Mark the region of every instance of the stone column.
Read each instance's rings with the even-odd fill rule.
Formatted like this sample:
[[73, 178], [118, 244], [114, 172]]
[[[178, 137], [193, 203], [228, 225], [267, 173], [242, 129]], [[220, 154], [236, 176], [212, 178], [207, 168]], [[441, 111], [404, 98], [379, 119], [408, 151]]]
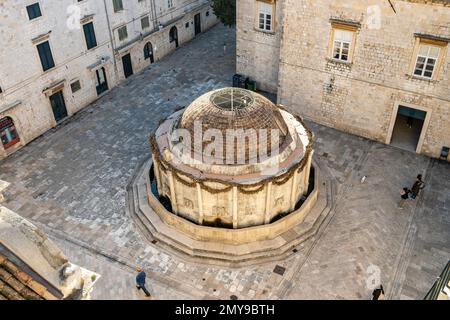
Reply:
[[306, 193], [308, 189], [309, 183], [310, 170], [312, 162], [312, 158], [314, 151], [315, 150], [311, 150], [311, 152], [307, 160], [306, 166], [304, 171], [305, 173], [305, 179], [304, 183], [305, 189], [303, 192], [304, 194]]
[[162, 183], [160, 169], [159, 164], [155, 159], [154, 155], [152, 155], [152, 159], [154, 168], [154, 173], [157, 180], [157, 190], [159, 195], [162, 195]]
[[172, 208], [175, 214], [178, 215], [178, 208], [175, 191], [174, 180], [173, 174], [170, 170], [168, 173], [169, 177], [170, 189], [171, 198], [171, 202]]
[[297, 182], [297, 177], [298, 175], [297, 170], [296, 168], [292, 178], [292, 183], [290, 201], [291, 204], [290, 211], [292, 211], [295, 209], [296, 201]]
[[232, 190], [233, 202], [233, 228], [236, 229], [237, 229], [238, 225], [238, 203], [237, 190], [237, 186], [234, 186]]
[[268, 224], [270, 223], [271, 215], [271, 198], [272, 186], [272, 182], [268, 182], [266, 189], [266, 195], [265, 214], [264, 224]]
[[201, 187], [199, 183], [196, 184], [197, 192], [197, 199], [198, 203], [199, 217], [198, 222], [201, 226], [203, 223], [204, 215], [203, 210], [203, 206], [202, 191]]

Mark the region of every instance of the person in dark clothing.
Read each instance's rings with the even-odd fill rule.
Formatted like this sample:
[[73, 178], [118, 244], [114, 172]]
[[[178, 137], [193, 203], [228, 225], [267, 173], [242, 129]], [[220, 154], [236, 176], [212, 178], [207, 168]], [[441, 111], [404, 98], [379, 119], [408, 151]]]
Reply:
[[410, 190], [407, 189], [409, 188], [404, 187], [401, 191], [401, 200], [400, 200], [398, 208], [401, 209], [403, 209], [404, 205], [409, 197]]
[[373, 296], [372, 300], [384, 300], [385, 295], [383, 286], [381, 285], [380, 284], [380, 288], [375, 289], [372, 294]]
[[417, 197], [421, 189], [422, 189], [425, 187], [425, 183], [422, 180], [422, 176], [423, 175], [419, 174], [414, 184], [411, 189], [411, 198], [414, 199]]
[[137, 267], [136, 270], [138, 273], [136, 277], [136, 286], [138, 290], [142, 289], [148, 298], [149, 297], [151, 296], [145, 285], [146, 279], [146, 273], [139, 267]]

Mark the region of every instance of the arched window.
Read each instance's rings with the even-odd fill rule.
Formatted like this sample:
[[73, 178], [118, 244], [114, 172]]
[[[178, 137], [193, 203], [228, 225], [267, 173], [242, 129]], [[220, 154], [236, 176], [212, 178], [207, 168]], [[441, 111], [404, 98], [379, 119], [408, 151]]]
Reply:
[[178, 32], [176, 26], [173, 26], [170, 30], [169, 35], [169, 39], [170, 43], [175, 42], [177, 47], [179, 46], [178, 39]]
[[154, 63], [154, 57], [152, 44], [149, 42], [147, 42], [144, 47], [144, 58], [146, 59], [150, 59], [150, 62], [153, 63]]
[[1, 139], [4, 149], [8, 149], [9, 148], [20, 141], [19, 137], [16, 130], [13, 120], [9, 117], [5, 117], [0, 119], [0, 133]]

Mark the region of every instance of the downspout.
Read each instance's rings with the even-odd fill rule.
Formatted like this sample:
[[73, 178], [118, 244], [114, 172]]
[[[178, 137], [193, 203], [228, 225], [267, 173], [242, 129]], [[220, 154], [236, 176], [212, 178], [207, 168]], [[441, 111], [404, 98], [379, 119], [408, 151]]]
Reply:
[[158, 14], [156, 8], [156, 0], [152, 0], [154, 13], [155, 17], [154, 15], [156, 27], [159, 28]]
[[108, 25], [108, 29], [110, 40], [111, 45], [112, 57], [114, 65], [114, 68], [116, 79], [117, 82], [119, 78], [118, 74], [117, 61], [116, 63], [115, 52], [114, 39], [113, 37], [112, 30], [110, 22], [109, 15], [106, 3], [106, 0], [103, 0], [104, 7], [106, 16], [107, 23]]
[[153, 28], [155, 31], [158, 27], [157, 21], [156, 12], [155, 0], [150, 0], [150, 5], [152, 17], [153, 27]]

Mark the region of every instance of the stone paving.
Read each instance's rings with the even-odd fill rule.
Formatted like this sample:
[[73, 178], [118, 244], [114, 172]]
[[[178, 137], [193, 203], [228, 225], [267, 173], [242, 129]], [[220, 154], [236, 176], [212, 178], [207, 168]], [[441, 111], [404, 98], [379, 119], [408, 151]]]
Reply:
[[[74, 262], [101, 275], [92, 294], [93, 299], [137, 299], [146, 298], [134, 288], [134, 266], [143, 265], [150, 277], [150, 289], [156, 299], [229, 299], [232, 294], [242, 299], [369, 299], [372, 292], [366, 285], [374, 269], [378, 271], [390, 299], [422, 299], [450, 257], [450, 165], [415, 154], [380, 144], [308, 122], [316, 137], [315, 157], [336, 182], [333, 209], [319, 234], [302, 245], [287, 260], [245, 268], [231, 269], [189, 262], [163, 251], [144, 238], [125, 211], [125, 187], [140, 163], [149, 157], [148, 137], [160, 119], [179, 107], [187, 105], [198, 96], [210, 90], [230, 85], [235, 68], [235, 30], [217, 26], [139, 74], [132, 77], [62, 125], [39, 138], [0, 163], [0, 179], [12, 183], [5, 193], [5, 205], [33, 222], [49, 234]], [[397, 210], [400, 187], [411, 185], [418, 172], [424, 174], [427, 186], [422, 195], [403, 210]], [[276, 265], [284, 267], [286, 271], [281, 275], [273, 272]], [[361, 183], [362, 176], [367, 176], [366, 181]]]

